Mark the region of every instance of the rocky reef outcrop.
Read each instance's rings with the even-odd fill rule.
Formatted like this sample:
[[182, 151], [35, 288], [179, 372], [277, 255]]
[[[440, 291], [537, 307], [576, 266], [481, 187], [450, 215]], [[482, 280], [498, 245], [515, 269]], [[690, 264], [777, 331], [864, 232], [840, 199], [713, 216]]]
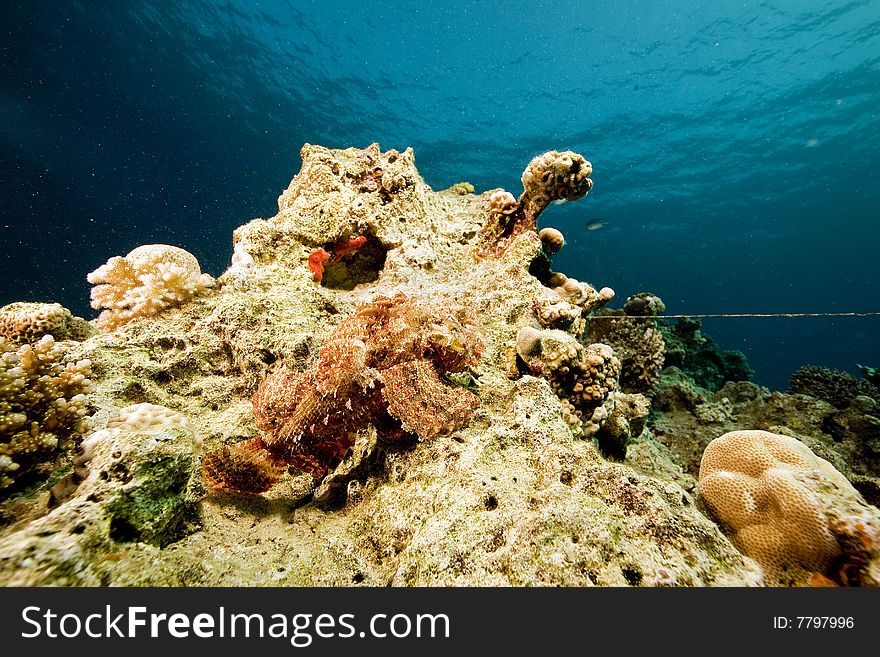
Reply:
[[[231, 267], [215, 281], [204, 278], [195, 262], [155, 262], [126, 290], [164, 289], [154, 273], [184, 291], [137, 314], [126, 300], [121, 318], [97, 322], [102, 333], [64, 342], [68, 359], [89, 364], [88, 435], [44, 482], [16, 490], [0, 504], [0, 585], [618, 585], [645, 586], [757, 585], [767, 583], [760, 565], [740, 552], [699, 497], [695, 478], [702, 449], [736, 420], [737, 409], [761, 404], [771, 421], [770, 393], [749, 384], [728, 384], [716, 395], [670, 365], [670, 342], [655, 317], [662, 305], [650, 295], [638, 295], [601, 331], [597, 312], [612, 301], [614, 292], [552, 271], [552, 257], [565, 243], [560, 232], [540, 224], [552, 211], [551, 200], [583, 198], [592, 188], [592, 165], [574, 152], [549, 151], [526, 166], [521, 197], [496, 189], [477, 194], [465, 183], [434, 192], [417, 173], [412, 150], [332, 149], [306, 144], [301, 169], [280, 197], [276, 216], [251, 221], [234, 231]], [[651, 398], [663, 412], [646, 428]], [[845, 476], [857, 472], [839, 457]]]

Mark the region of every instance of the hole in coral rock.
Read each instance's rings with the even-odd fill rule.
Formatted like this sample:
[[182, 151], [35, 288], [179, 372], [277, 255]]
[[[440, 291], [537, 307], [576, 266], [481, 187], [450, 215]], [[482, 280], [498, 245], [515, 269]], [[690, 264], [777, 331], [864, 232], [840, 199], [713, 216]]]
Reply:
[[376, 282], [385, 263], [387, 255], [387, 249], [373, 235], [367, 235], [364, 243], [355, 249], [351, 249], [347, 246], [351, 241], [338, 244], [325, 246], [325, 250], [331, 254], [330, 261], [325, 265], [321, 285], [333, 289], [352, 290], [356, 285]]
[[498, 507], [498, 499], [493, 495], [491, 494], [487, 496], [484, 502], [485, 509], [488, 511], [492, 511]]
[[624, 578], [630, 586], [638, 586], [641, 584], [643, 577], [642, 573], [637, 570], [633, 568], [627, 567], [622, 568], [622, 573]]
[[110, 536], [114, 541], [121, 542], [134, 542], [140, 539], [140, 534], [126, 519], [119, 517], [115, 517], [111, 522], [109, 530]]
[[356, 572], [358, 573], [355, 573], [352, 579], [353, 582], [358, 584], [363, 582], [365, 578], [364, 574], [360, 572]]
[[274, 364], [277, 360], [277, 356], [270, 351], [266, 349], [262, 349], [260, 352], [260, 358], [264, 363], [269, 365]]
[[570, 471], [564, 470], [560, 475], [560, 482], [567, 486], [571, 486], [574, 479], [573, 475]]

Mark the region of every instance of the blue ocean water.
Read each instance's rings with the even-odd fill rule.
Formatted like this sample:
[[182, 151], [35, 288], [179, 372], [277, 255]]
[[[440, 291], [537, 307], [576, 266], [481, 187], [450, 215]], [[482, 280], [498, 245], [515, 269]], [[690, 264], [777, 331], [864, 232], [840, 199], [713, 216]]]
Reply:
[[[274, 215], [276, 198], [299, 167], [298, 149], [305, 141], [338, 148], [379, 142], [383, 148], [414, 148], [419, 171], [435, 190], [465, 179], [481, 190], [502, 186], [519, 194], [519, 174], [532, 156], [551, 148], [578, 150], [594, 164], [594, 189], [585, 200], [549, 208], [540, 222], [562, 229], [569, 243], [555, 259], [555, 268], [625, 296], [648, 289], [663, 297], [669, 313], [880, 312], [880, 116], [880, 4], [875, 0], [729, 1], [451, 1], [137, 0], [98, 2], [6, 1], [0, 52], [0, 305], [17, 300], [57, 300], [78, 314], [93, 318], [85, 274], [139, 244], [161, 242], [182, 246], [197, 256], [204, 270], [217, 276], [229, 263], [232, 230], [252, 218]], [[855, 372], [855, 363], [880, 364], [880, 317], [707, 319], [704, 326], [724, 347], [744, 350], [763, 384], [781, 389], [798, 365], [813, 363]], [[589, 220], [605, 224], [598, 230], [586, 230]]]

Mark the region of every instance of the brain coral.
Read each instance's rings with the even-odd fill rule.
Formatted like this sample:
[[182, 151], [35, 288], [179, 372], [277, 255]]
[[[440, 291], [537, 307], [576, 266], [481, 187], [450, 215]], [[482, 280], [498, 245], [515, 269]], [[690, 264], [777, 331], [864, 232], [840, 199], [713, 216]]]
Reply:
[[68, 447], [72, 438], [89, 431], [87, 395], [94, 390], [90, 379], [91, 361], [64, 362], [65, 351], [49, 334], [33, 344], [26, 344], [16, 348], [0, 336], [0, 489], [11, 485], [15, 479], [32, 471], [41, 461], [54, 454], [57, 448]]
[[781, 585], [805, 583], [818, 574], [844, 584], [859, 583], [877, 583], [880, 533], [880, 519], [876, 509], [865, 504], [846, 478], [802, 443], [788, 436], [754, 430], [729, 432], [709, 443], [703, 454], [699, 474], [700, 495], [720, 521], [731, 530], [734, 544], [764, 567], [768, 582]]
[[43, 303], [15, 302], [0, 308], [0, 336], [14, 343], [32, 342], [50, 333], [56, 340], [83, 340], [96, 332], [83, 318], [75, 317], [59, 303]]
[[253, 399], [254, 417], [261, 436], [207, 453], [203, 463], [204, 479], [210, 488], [239, 493], [259, 493], [269, 489], [290, 464], [319, 478], [338, 465], [352, 446], [356, 432], [372, 424], [386, 441], [412, 432], [423, 441], [441, 433], [449, 433], [465, 424], [480, 398], [463, 388], [450, 387], [441, 377], [446, 372], [458, 372], [475, 365], [483, 345], [471, 323], [454, 308], [439, 304], [427, 304], [399, 293], [392, 298], [379, 296], [342, 322], [321, 347], [317, 363], [301, 375], [283, 367], [267, 378], [261, 385]]
[[87, 280], [95, 286], [91, 292], [91, 304], [94, 309], [105, 308], [95, 323], [103, 331], [110, 331], [136, 318], [155, 315], [164, 309], [181, 304], [214, 284], [214, 279], [206, 274], [202, 274], [197, 259], [184, 249], [167, 245], [156, 244], [137, 247], [124, 257], [116, 256], [88, 275]]

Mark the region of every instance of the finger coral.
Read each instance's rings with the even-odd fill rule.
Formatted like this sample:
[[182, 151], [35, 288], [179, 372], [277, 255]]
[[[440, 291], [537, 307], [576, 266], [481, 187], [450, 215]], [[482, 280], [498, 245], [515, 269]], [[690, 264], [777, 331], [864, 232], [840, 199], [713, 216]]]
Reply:
[[533, 159], [522, 173], [523, 193], [518, 200], [509, 192], [500, 189], [492, 192], [488, 199], [488, 219], [480, 233], [479, 255], [500, 255], [517, 236], [527, 231], [536, 229], [538, 217], [551, 202], [559, 200], [574, 201], [584, 196], [592, 189], [592, 165], [580, 155], [571, 151], [549, 151]]
[[106, 263], [88, 275], [87, 280], [95, 286], [91, 291], [91, 304], [94, 309], [106, 308], [95, 322], [101, 331], [111, 331], [136, 318], [153, 316], [168, 308], [179, 305], [214, 285], [214, 278], [201, 272], [197, 259], [186, 250], [168, 245], [154, 244], [137, 247], [124, 257], [114, 256]]
[[290, 465], [319, 479], [340, 463], [354, 443], [355, 433], [372, 424], [386, 441], [400, 437], [405, 431], [425, 440], [442, 433], [449, 433], [466, 424], [480, 398], [465, 389], [452, 387], [442, 379], [444, 374], [475, 366], [483, 345], [473, 324], [457, 309], [440, 304], [428, 304], [399, 293], [391, 298], [379, 296], [342, 322], [321, 347], [316, 364], [301, 375], [283, 367], [263, 381], [253, 399], [254, 417], [261, 436], [207, 453], [203, 462], [204, 481], [211, 489], [253, 494], [268, 490]]
[[764, 567], [768, 582], [782, 585], [807, 583], [817, 574], [843, 584], [880, 584], [880, 516], [875, 508], [868, 506], [844, 476], [825, 460], [818, 457], [803, 443], [788, 436], [755, 430], [730, 432], [712, 441], [705, 449], [700, 466], [699, 479], [700, 494], [717, 518], [731, 531], [734, 544]]
[[9, 486], [18, 478], [31, 473], [43, 461], [55, 454], [57, 449], [71, 446], [73, 439], [89, 430], [87, 395], [94, 390], [90, 379], [91, 363], [88, 359], [75, 362], [65, 362], [65, 350], [48, 334], [37, 342], [15, 347], [0, 336], [0, 489]]

